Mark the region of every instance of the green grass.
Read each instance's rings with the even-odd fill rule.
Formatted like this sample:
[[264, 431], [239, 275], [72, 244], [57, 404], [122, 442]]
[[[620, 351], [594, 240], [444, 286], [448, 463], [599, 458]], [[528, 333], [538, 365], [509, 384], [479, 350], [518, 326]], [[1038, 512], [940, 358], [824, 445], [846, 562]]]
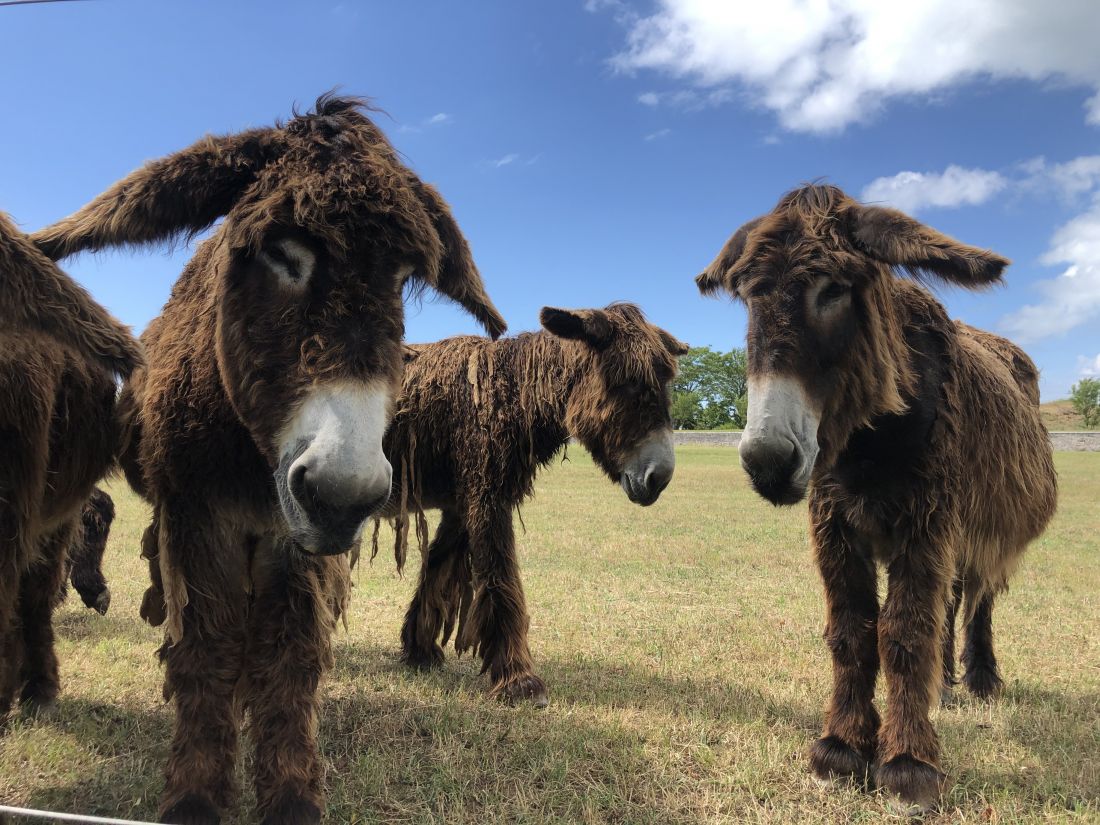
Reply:
[[[821, 635], [823, 600], [807, 547], [806, 508], [778, 510], [757, 499], [747, 487], [733, 449], [682, 447], [675, 481], [656, 506], [634, 508], [579, 450], [540, 477], [536, 498], [522, 509], [528, 532], [520, 538], [534, 655], [552, 694], [550, 709], [508, 708], [485, 699], [474, 661], [450, 657], [442, 670], [427, 676], [407, 674], [395, 659], [398, 628], [416, 577], [415, 552], [403, 580], [384, 554], [358, 572], [347, 633], [338, 634], [336, 669], [325, 686], [321, 742], [327, 762], [328, 822], [484, 823], [893, 822], [886, 799], [851, 789], [822, 790], [806, 775], [805, 749], [818, 732], [831, 674]], [[969, 699], [934, 711], [952, 784], [937, 822], [1100, 822], [1100, 454], [1058, 454], [1062, 490], [1059, 514], [1045, 536], [1033, 546], [994, 618], [1007, 695], [992, 707]], [[114, 597], [110, 614], [102, 619], [71, 600], [57, 612], [64, 685], [59, 716], [49, 720], [16, 722], [0, 745], [0, 801], [52, 809], [153, 818], [171, 729], [171, 709], [160, 700], [160, 673], [152, 654], [159, 636], [136, 618], [145, 575], [137, 553], [145, 509], [121, 484], [113, 485], [118, 511], [107, 562]], [[253, 821], [245, 763], [240, 804], [228, 821]]]

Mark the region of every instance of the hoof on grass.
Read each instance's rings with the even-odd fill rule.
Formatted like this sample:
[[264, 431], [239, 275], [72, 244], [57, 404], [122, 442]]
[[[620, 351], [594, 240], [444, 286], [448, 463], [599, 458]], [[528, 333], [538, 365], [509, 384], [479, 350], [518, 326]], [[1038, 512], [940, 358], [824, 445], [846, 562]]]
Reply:
[[871, 763], [867, 757], [835, 736], [826, 736], [815, 741], [810, 749], [810, 763], [812, 772], [816, 779], [824, 783], [844, 782], [849, 781], [862, 786], [867, 786]]
[[980, 665], [967, 670], [963, 678], [964, 683], [969, 691], [976, 697], [984, 700], [991, 701], [999, 697], [1003, 691], [1004, 683], [999, 675], [995, 666]]
[[160, 819], [161, 823], [171, 823], [175, 825], [220, 825], [220, 815], [216, 808], [205, 798], [197, 794], [188, 794], [162, 812]]
[[512, 705], [529, 704], [538, 709], [546, 708], [549, 703], [548, 691], [544, 682], [538, 677], [532, 674], [513, 678], [501, 685], [494, 686], [490, 691], [490, 696], [494, 697], [501, 701]]
[[922, 816], [937, 809], [947, 777], [937, 768], [912, 756], [901, 755], [879, 766], [875, 776], [876, 784], [892, 796], [891, 807], [907, 816]]
[[315, 825], [321, 821], [321, 811], [317, 804], [308, 800], [293, 796], [272, 805], [261, 820], [261, 825]]

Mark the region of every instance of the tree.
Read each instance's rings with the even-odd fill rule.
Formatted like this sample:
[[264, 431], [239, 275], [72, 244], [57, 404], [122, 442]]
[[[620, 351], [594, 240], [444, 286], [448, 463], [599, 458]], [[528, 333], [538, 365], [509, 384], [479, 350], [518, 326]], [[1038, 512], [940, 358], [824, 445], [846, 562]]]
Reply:
[[1090, 427], [1100, 425], [1100, 379], [1092, 378], [1084, 378], [1072, 387], [1070, 399], [1076, 412], [1082, 416], [1085, 425]]
[[745, 351], [739, 348], [726, 353], [713, 350], [709, 347], [693, 347], [680, 360], [680, 371], [672, 386], [672, 417], [674, 426], [684, 429], [721, 429], [744, 426], [747, 384]]

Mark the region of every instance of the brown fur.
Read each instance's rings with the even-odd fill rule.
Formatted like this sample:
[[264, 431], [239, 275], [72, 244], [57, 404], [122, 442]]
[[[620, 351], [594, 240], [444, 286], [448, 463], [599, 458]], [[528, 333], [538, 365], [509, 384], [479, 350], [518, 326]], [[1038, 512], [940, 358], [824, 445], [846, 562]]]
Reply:
[[[511, 511], [531, 495], [536, 474], [574, 437], [589, 450], [600, 469], [617, 482], [629, 455], [648, 434], [668, 426], [668, 386], [686, 346], [650, 323], [634, 305], [617, 303], [602, 310], [542, 310], [544, 330], [494, 342], [479, 337], [461, 337], [413, 347], [396, 413], [384, 443], [398, 470], [389, 515], [395, 518], [397, 565], [404, 563], [410, 513], [416, 521], [424, 561], [417, 591], [408, 609], [402, 634], [403, 659], [416, 667], [431, 667], [443, 662], [443, 646], [455, 632], [455, 650], [480, 655], [491, 682], [490, 694], [511, 700], [527, 698], [543, 705], [547, 688], [534, 672], [527, 636], [529, 622], [516, 553]], [[429, 547], [423, 510], [442, 509], [442, 521]]]
[[118, 439], [113, 414], [117, 376], [127, 376], [141, 361], [140, 348], [130, 333], [40, 251], [0, 213], [0, 723], [5, 719], [17, 692], [25, 708], [32, 709], [51, 706], [59, 690], [58, 663], [53, 649], [52, 612], [59, 599], [69, 544], [79, 522], [81, 506], [95, 484], [112, 467]]
[[[309, 387], [342, 379], [397, 386], [402, 366], [403, 286], [396, 273], [411, 264], [413, 283], [434, 287], [473, 313], [496, 336], [505, 325], [486, 295], [465, 241], [440, 195], [405, 167], [356, 99], [323, 96], [314, 112], [269, 128], [209, 139], [135, 171], [78, 212], [35, 236], [39, 245], [54, 256], [113, 245], [145, 243], [203, 230], [221, 215], [225, 220], [198, 249], [172, 290], [168, 304], [143, 335], [150, 363], [125, 386], [119, 410], [126, 429], [121, 458], [128, 478], [154, 506], [154, 520], [143, 544], [165, 596], [162, 606], [143, 604], [145, 618], [166, 621], [165, 693], [175, 704], [176, 726], [160, 813], [165, 821], [214, 823], [234, 798], [233, 775], [242, 714], [251, 713], [250, 732], [257, 745], [253, 779], [264, 822], [317, 822], [323, 805], [322, 764], [316, 741], [319, 681], [331, 665], [331, 634], [347, 594], [348, 556], [309, 557], [291, 545], [274, 484], [277, 436]], [[289, 238], [317, 256], [313, 277], [299, 295], [281, 287], [260, 259]]]
[[80, 526], [75, 532], [74, 539], [68, 554], [68, 578], [79, 594], [85, 606], [105, 615], [109, 608], [111, 597], [109, 588], [102, 571], [102, 561], [115, 513], [113, 502], [108, 493], [96, 487], [82, 509]]
[[[809, 186], [786, 195], [775, 210], [740, 229], [697, 281], [702, 292], [728, 291], [749, 307], [748, 375], [793, 376], [820, 414], [817, 458], [810, 484], [811, 539], [825, 586], [828, 616], [825, 637], [834, 659], [834, 691], [823, 735], [810, 752], [813, 769], [820, 777], [874, 774], [877, 783], [921, 808], [934, 804], [942, 785], [938, 737], [927, 715], [941, 677], [941, 640], [954, 578], [960, 578], [970, 613], [1004, 587], [1023, 550], [1043, 529], [1055, 510], [1056, 490], [1050, 445], [1038, 415], [1034, 367], [1024, 354], [1003, 339], [952, 322], [928, 291], [891, 273], [896, 267], [919, 279], [936, 278], [974, 288], [998, 281], [1006, 259], [959, 243], [893, 210], [862, 206], [832, 186]], [[881, 722], [871, 701], [880, 664], [889, 687], [886, 714]], [[887, 567], [888, 591], [880, 610], [874, 563]]]

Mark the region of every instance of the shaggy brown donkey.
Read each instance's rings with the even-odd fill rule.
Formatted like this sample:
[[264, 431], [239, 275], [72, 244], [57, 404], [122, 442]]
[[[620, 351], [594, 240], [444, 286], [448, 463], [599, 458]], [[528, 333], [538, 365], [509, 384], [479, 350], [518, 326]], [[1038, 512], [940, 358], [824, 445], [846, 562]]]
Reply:
[[456, 629], [455, 649], [460, 653], [473, 648], [491, 679], [490, 694], [510, 700], [528, 699], [538, 705], [547, 704], [546, 686], [534, 672], [527, 636], [529, 622], [516, 555], [512, 511], [531, 495], [536, 474], [574, 437], [589, 450], [598, 466], [638, 504], [653, 504], [669, 481], [674, 470], [668, 388], [685, 345], [646, 320], [637, 306], [617, 303], [604, 309], [575, 310], [542, 309], [543, 330], [493, 342], [473, 336], [409, 347], [414, 357], [405, 370], [403, 390], [384, 448], [399, 468], [395, 494], [385, 514], [397, 518], [397, 564], [403, 564], [411, 510], [425, 551], [424, 509], [442, 509], [442, 520], [425, 554], [417, 590], [407, 612], [402, 633], [403, 660], [420, 668], [441, 664], [444, 646]]
[[[964, 629], [964, 645], [961, 659], [964, 666], [963, 684], [978, 698], [991, 699], [997, 696], [1004, 687], [993, 650], [992, 627], [992, 609], [996, 593], [990, 591], [983, 594], [975, 604], [967, 604], [964, 614], [969, 617]], [[1038, 408], [1040, 401], [1038, 369], [1022, 349], [1002, 337], [956, 322], [960, 334], [971, 336], [977, 343], [997, 356], [1012, 374], [1021, 392], [1032, 406]], [[944, 631], [942, 696], [945, 702], [949, 700], [955, 683], [955, 623], [964, 593], [965, 572], [961, 571], [955, 580], [948, 603]]]
[[97, 487], [82, 509], [80, 528], [75, 531], [74, 539], [68, 554], [68, 577], [80, 596], [85, 606], [105, 615], [109, 609], [111, 594], [101, 568], [102, 561], [115, 513], [113, 501], [108, 493]]
[[[873, 769], [875, 782], [916, 809], [935, 805], [945, 778], [940, 769], [939, 740], [927, 714], [940, 685], [945, 608], [957, 572], [971, 612], [1004, 586], [1024, 549], [1042, 531], [1055, 510], [1056, 488], [1050, 445], [1032, 398], [1021, 390], [1001, 351], [983, 334], [952, 322], [929, 292], [894, 272], [978, 288], [997, 282], [1008, 261], [992, 253], [961, 244], [893, 210], [860, 205], [833, 186], [809, 186], [785, 195], [774, 211], [741, 227], [696, 282], [705, 294], [725, 290], [748, 306], [749, 419], [739, 454], [757, 492], [777, 504], [793, 504], [810, 491], [811, 537], [827, 598], [826, 641], [833, 656], [834, 690], [822, 736], [811, 749], [811, 767], [819, 777], [863, 777]], [[879, 665], [887, 678], [888, 700], [882, 724], [872, 702]], [[880, 609], [875, 562], [886, 567], [889, 587]]]
[[126, 386], [121, 404], [130, 432], [122, 457], [129, 476], [153, 505], [166, 603], [165, 692], [175, 704], [176, 724], [160, 814], [169, 823], [215, 823], [234, 797], [233, 773], [243, 712], [250, 712], [255, 749], [254, 778], [259, 810], [266, 823], [318, 822], [323, 804], [321, 761], [316, 742], [319, 681], [332, 664], [331, 633], [347, 590], [348, 551], [366, 519], [387, 501], [391, 472], [381, 444], [402, 371], [403, 291], [409, 283], [433, 286], [469, 310], [495, 336], [505, 325], [487, 297], [462, 235], [441, 196], [409, 170], [355, 99], [323, 96], [314, 112], [275, 126], [205, 140], [132, 173], [71, 217], [36, 235], [40, 246], [54, 256], [199, 232], [223, 216], [224, 220], [184, 269], [165, 308], [144, 333], [149, 365]]
[[113, 465], [118, 441], [114, 410], [118, 376], [127, 376], [141, 360], [140, 348], [130, 333], [29, 241], [4, 215], [0, 213], [0, 722], [4, 721], [17, 694], [26, 710], [41, 710], [53, 705], [59, 690], [58, 664], [53, 645], [52, 612], [59, 600], [69, 546], [80, 521], [81, 508], [96, 483]]

